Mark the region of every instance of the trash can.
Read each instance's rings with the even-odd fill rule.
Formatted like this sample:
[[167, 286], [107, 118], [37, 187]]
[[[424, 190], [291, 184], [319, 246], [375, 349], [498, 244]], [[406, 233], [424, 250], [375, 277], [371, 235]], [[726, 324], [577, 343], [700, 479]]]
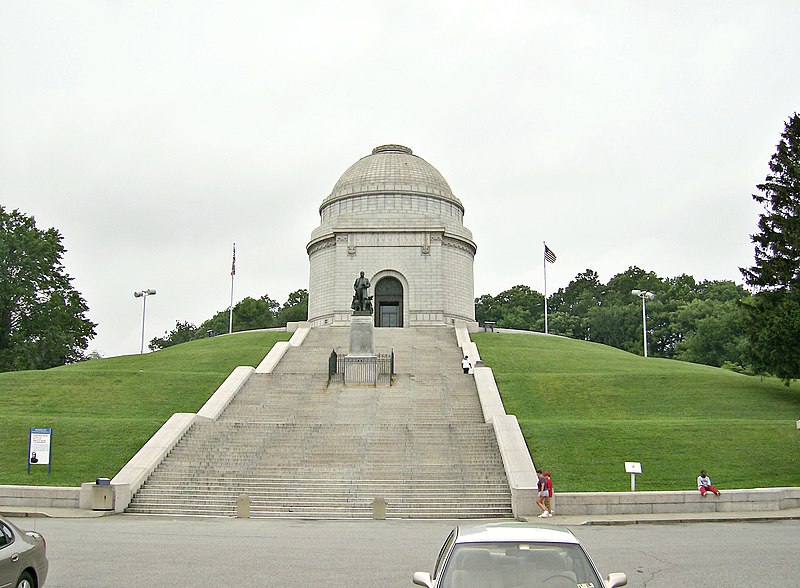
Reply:
[[92, 510], [105, 511], [109, 511], [114, 509], [114, 490], [110, 483], [110, 479], [106, 478], [97, 478], [94, 486], [92, 486], [91, 505]]

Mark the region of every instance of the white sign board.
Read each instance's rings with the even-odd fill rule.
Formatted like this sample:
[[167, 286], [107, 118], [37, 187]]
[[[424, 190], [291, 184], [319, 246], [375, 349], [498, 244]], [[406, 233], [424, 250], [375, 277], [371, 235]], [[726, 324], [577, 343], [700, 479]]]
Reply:
[[625, 469], [626, 473], [635, 474], [642, 474], [642, 467], [640, 462], [625, 462]]
[[50, 460], [52, 429], [48, 428], [30, 428], [29, 456], [29, 464], [50, 465]]

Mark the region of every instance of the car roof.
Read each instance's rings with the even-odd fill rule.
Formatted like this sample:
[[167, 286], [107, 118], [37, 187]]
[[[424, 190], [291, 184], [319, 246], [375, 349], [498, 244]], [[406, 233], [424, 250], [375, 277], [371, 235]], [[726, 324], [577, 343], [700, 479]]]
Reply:
[[569, 529], [542, 523], [506, 522], [500, 522], [476, 525], [458, 526], [456, 543], [489, 543], [493, 542], [538, 543], [560, 543], [579, 544], [578, 540]]

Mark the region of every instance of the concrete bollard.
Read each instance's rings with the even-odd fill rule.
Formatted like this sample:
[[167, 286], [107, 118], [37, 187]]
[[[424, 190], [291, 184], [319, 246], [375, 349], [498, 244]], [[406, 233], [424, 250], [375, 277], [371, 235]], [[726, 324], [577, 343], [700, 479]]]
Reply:
[[386, 502], [384, 498], [380, 497], [374, 498], [372, 503], [373, 515], [373, 520], [385, 520], [386, 516]]
[[250, 498], [247, 494], [243, 493], [238, 496], [236, 504], [236, 514], [237, 518], [250, 518]]

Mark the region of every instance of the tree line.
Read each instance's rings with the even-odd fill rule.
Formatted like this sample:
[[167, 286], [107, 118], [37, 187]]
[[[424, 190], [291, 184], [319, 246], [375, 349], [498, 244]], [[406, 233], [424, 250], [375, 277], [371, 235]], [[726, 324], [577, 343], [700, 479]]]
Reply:
[[[259, 298], [246, 297], [233, 306], [233, 332], [280, 327], [286, 326], [287, 322], [306, 321], [308, 312], [308, 292], [303, 288], [289, 294], [286, 302], [282, 305], [265, 294]], [[198, 326], [188, 322], [177, 320], [174, 329], [165, 332], [163, 336], [154, 338], [150, 341], [148, 347], [153, 351], [189, 341], [229, 332], [230, 323], [230, 309], [225, 309], [218, 312]]]
[[[750, 292], [731, 281], [698, 281], [686, 274], [673, 278], [663, 278], [637, 267], [632, 267], [603, 283], [596, 272], [590, 269], [578, 274], [571, 282], [548, 297], [548, 333], [605, 344], [634, 353], [643, 354], [643, 335], [642, 302], [631, 290], [644, 290], [655, 295], [646, 302], [649, 355], [741, 370], [745, 370], [746, 335], [743, 326], [746, 311], [741, 301], [751, 298]], [[494, 321], [498, 327], [544, 332], [544, 295], [524, 285], [517, 285], [495, 296], [486, 294], [475, 300], [476, 321]]]

